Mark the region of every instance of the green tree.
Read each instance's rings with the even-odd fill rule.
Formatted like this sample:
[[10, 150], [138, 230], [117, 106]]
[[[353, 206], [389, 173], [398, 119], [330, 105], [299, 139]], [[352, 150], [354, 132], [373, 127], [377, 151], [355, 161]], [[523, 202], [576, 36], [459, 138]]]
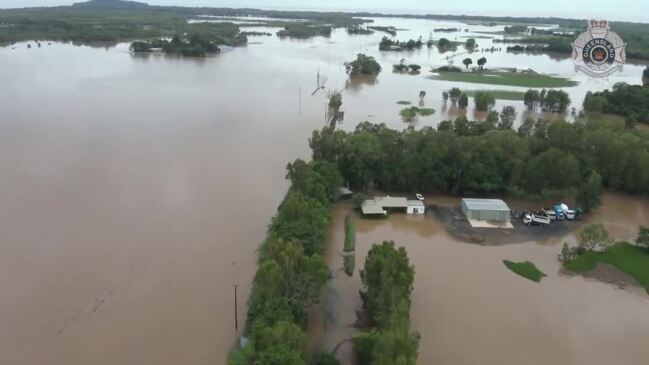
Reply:
[[447, 38], [442, 38], [438, 40], [438, 47], [444, 49], [449, 47], [451, 43], [450, 42]]
[[482, 70], [484, 69], [484, 65], [488, 62], [487, 61], [486, 57], [482, 57], [478, 59], [477, 63], [480, 69]]
[[500, 121], [498, 125], [498, 129], [503, 130], [508, 130], [512, 129], [515, 120], [517, 116], [516, 108], [512, 106], [505, 106], [500, 114]]
[[473, 38], [468, 38], [465, 43], [465, 47], [470, 50], [474, 49], [476, 46], [476, 40]]
[[458, 101], [462, 94], [462, 92], [459, 88], [455, 87], [451, 89], [450, 89], [448, 93], [450, 101], [451, 101], [452, 105], [456, 105]]
[[461, 94], [458, 100], [458, 107], [463, 110], [467, 108], [468, 106], [468, 97], [466, 93], [461, 93]]
[[364, 307], [372, 322], [381, 328], [388, 328], [401, 320], [395, 313], [400, 313], [408, 318], [408, 313], [410, 305], [410, 294], [413, 288], [414, 274], [414, 268], [410, 263], [405, 249], [401, 247], [397, 249], [393, 241], [386, 241], [381, 244], [374, 244], [368, 254], [363, 268], [360, 273], [363, 289], [361, 293]]
[[641, 226], [639, 230], [638, 236], [636, 240], [636, 244], [642, 247], [649, 249], [649, 227]]
[[368, 56], [362, 53], [359, 53], [356, 59], [350, 62], [345, 63], [346, 72], [351, 76], [360, 75], [378, 75], [381, 71], [381, 67], [374, 57]]
[[601, 203], [600, 199], [600, 195], [602, 191], [602, 180], [600, 174], [595, 171], [592, 171], [588, 178], [580, 188], [578, 193], [576, 197], [576, 201], [585, 212], [588, 212], [598, 207]]
[[471, 58], [465, 58], [462, 62], [465, 66], [468, 71], [468, 68], [473, 62]]
[[533, 111], [537, 109], [540, 106], [541, 98], [539, 91], [537, 90], [530, 89], [525, 93], [524, 98], [524, 103], [528, 110]]
[[481, 111], [487, 111], [491, 109], [495, 104], [495, 97], [489, 91], [480, 91], [475, 92], [474, 99], [476, 110]]
[[590, 251], [602, 251], [609, 247], [612, 243], [608, 233], [601, 222], [600, 224], [590, 224], [583, 228], [579, 235], [579, 248], [581, 252]]
[[607, 99], [602, 96], [595, 96], [590, 92], [588, 92], [584, 100], [583, 105], [585, 111], [587, 112], [600, 114], [603, 112], [605, 103]]
[[449, 93], [447, 91], [443, 91], [442, 96], [443, 102], [446, 103], [447, 103], [447, 102], [449, 98]]

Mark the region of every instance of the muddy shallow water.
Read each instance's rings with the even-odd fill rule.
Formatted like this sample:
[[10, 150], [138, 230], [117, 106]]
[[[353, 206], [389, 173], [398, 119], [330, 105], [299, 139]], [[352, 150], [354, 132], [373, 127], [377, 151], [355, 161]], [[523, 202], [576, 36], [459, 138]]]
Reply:
[[[284, 169], [287, 161], [309, 157], [307, 139], [312, 131], [324, 125], [325, 92], [312, 95], [319, 71], [326, 90], [343, 89], [343, 108], [346, 118], [340, 127], [351, 130], [360, 121], [384, 122], [395, 128], [407, 127], [399, 118], [397, 100], [416, 100], [420, 90], [427, 90], [426, 105], [438, 109], [436, 115], [418, 120], [417, 127], [434, 125], [449, 114], [441, 111], [441, 92], [455, 84], [426, 79], [427, 71], [417, 76], [392, 74], [390, 66], [404, 57], [427, 68], [444, 62], [436, 49], [402, 53], [378, 53], [378, 43], [383, 34], [348, 36], [344, 30], [336, 30], [331, 37], [300, 41], [270, 37], [252, 37], [250, 46], [232, 49], [216, 57], [188, 59], [158, 55], [131, 56], [125, 43], [113, 48], [83, 47], [56, 43], [28, 49], [25, 43], [0, 49], [0, 172], [0, 364], [208, 364], [223, 363], [236, 337], [233, 324], [233, 261], [239, 286], [240, 320], [255, 267], [255, 250], [264, 238], [266, 226], [287, 188]], [[574, 76], [570, 60], [541, 55], [500, 54], [487, 55], [489, 66], [513, 67], [523, 64], [541, 71]], [[374, 81], [349, 83], [342, 64], [360, 52], [375, 55], [385, 70]], [[451, 22], [379, 19], [377, 25], [388, 23], [406, 29], [397, 38], [426, 37], [433, 28], [459, 25]], [[578, 104], [588, 88], [601, 89], [621, 80], [639, 81], [643, 66], [629, 64], [622, 75], [568, 89]], [[438, 227], [409, 223], [398, 228], [414, 235], [412, 241], [443, 236]], [[454, 298], [452, 280], [445, 286], [440, 284], [435, 290], [439, 297]], [[440, 243], [440, 255], [450, 260], [455, 251], [466, 248]], [[474, 346], [452, 336], [448, 338], [450, 349]], [[616, 301], [619, 311], [634, 313], [634, 305]], [[446, 308], [451, 319], [472, 308]], [[552, 258], [553, 254], [533, 245], [531, 251]], [[626, 231], [625, 222], [616, 222], [614, 230]], [[463, 321], [454, 330], [448, 321], [445, 331], [461, 331]], [[367, 240], [374, 231], [377, 238], [384, 233], [367, 228]], [[465, 85], [470, 89], [493, 88], [486, 85]], [[436, 359], [428, 354], [422, 345], [422, 359]], [[499, 268], [492, 269], [494, 275], [503, 275]], [[417, 309], [415, 319], [427, 312]], [[502, 250], [523, 250], [519, 246]], [[277, 29], [257, 28], [274, 33]]]
[[[312, 346], [330, 350], [341, 341], [354, 335], [355, 312], [361, 304], [358, 294], [361, 285], [358, 272], [372, 243], [393, 239], [398, 245], [406, 247], [416, 272], [411, 313], [412, 328], [421, 334], [419, 364], [605, 364], [609, 363], [644, 364], [649, 353], [644, 340], [649, 337], [649, 296], [642, 288], [631, 286], [621, 290], [617, 286], [592, 279], [563, 273], [557, 258], [562, 242], [574, 240], [573, 234], [549, 241], [490, 247], [459, 242], [450, 236], [432, 216], [418, 217], [395, 214], [386, 220], [357, 220], [356, 269], [353, 278], [336, 269], [325, 293], [321, 314], [312, 316], [313, 332], [311, 340]], [[589, 219], [595, 222], [611, 216], [613, 223], [605, 224], [617, 239], [627, 239], [636, 234], [638, 225], [649, 220], [649, 202], [606, 193], [603, 207]], [[335, 221], [329, 233], [331, 244], [327, 257], [333, 269], [342, 268], [343, 218], [349, 211], [349, 206], [340, 205], [334, 208]], [[514, 274], [501, 263], [505, 259], [516, 261], [532, 261], [548, 276], [537, 284]], [[350, 349], [343, 347], [338, 355], [345, 358]], [[624, 228], [614, 229], [621, 222], [625, 222]]]

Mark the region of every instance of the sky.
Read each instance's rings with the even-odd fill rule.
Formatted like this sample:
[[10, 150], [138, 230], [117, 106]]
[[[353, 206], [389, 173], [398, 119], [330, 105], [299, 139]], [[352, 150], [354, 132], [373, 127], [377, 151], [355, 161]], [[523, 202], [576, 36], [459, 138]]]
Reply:
[[[298, 0], [139, 0], [154, 5], [204, 6], [219, 7], [252, 7], [266, 9], [297, 10], [316, 10], [367, 11], [393, 13], [407, 13], [416, 14], [420, 13], [517, 16], [556, 16], [569, 18], [592, 19], [623, 20], [645, 22], [649, 22], [649, 1], [645, 0], [543, 0], [539, 1], [519, 0], [472, 0], [450, 1], [416, 0], [334, 0], [320, 1]], [[38, 6], [68, 5], [83, 0], [0, 0], [0, 8], [8, 8]]]

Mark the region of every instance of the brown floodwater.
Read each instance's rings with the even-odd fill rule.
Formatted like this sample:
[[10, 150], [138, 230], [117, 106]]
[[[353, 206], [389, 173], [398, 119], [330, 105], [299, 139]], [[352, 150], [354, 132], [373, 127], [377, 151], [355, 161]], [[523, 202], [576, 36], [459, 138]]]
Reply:
[[[557, 259], [563, 240], [558, 240], [501, 246], [481, 246], [459, 242], [452, 238], [432, 216], [418, 217], [395, 213], [385, 220], [364, 220], [357, 217], [356, 270], [351, 278], [341, 270], [344, 235], [344, 216], [350, 212], [350, 205], [339, 205], [334, 208], [334, 222], [329, 232], [330, 245], [326, 256], [335, 275], [325, 291], [320, 314], [312, 316], [312, 347], [330, 350], [358, 332], [353, 325], [361, 302], [358, 294], [361, 284], [358, 272], [371, 245], [386, 240], [392, 240], [406, 248], [416, 273], [411, 307], [411, 327], [421, 335], [418, 364], [645, 364], [649, 353], [645, 340], [649, 337], [649, 296], [642, 288], [632, 287], [622, 290], [613, 285], [563, 272]], [[637, 233], [638, 225], [649, 222], [649, 201], [605, 193], [602, 207], [588, 219], [593, 222], [604, 222], [615, 239], [631, 239]], [[547, 276], [538, 284], [517, 276], [502, 264], [503, 259], [534, 262]], [[346, 342], [337, 352], [345, 365], [351, 351]], [[436, 198], [428, 200], [440, 204], [459, 204], [458, 198]], [[575, 240], [572, 233], [564, 240]]]
[[[378, 53], [381, 32], [368, 36], [350, 36], [338, 29], [331, 37], [297, 41], [272, 37], [251, 37], [251, 45], [203, 59], [186, 59], [157, 55], [133, 57], [124, 43], [112, 48], [85, 47], [56, 43], [28, 49], [25, 42], [0, 50], [0, 256], [0, 364], [222, 364], [235, 339], [232, 282], [235, 275], [239, 285], [240, 323], [255, 266], [256, 249], [264, 237], [266, 227], [288, 186], [284, 178], [286, 161], [309, 157], [307, 139], [312, 131], [325, 125], [326, 94], [321, 91], [312, 96], [318, 72], [326, 90], [343, 90], [344, 129], [351, 129], [360, 121], [384, 122], [395, 128], [404, 128], [396, 101], [409, 100], [416, 104], [420, 90], [428, 91], [424, 103], [437, 109], [437, 115], [416, 121], [418, 127], [433, 125], [450, 114], [442, 113], [441, 92], [457, 84], [428, 80], [426, 71], [419, 75], [397, 75], [389, 69], [403, 57], [427, 67], [445, 63], [436, 48], [404, 53]], [[465, 319], [452, 329], [452, 320], [475, 308], [466, 303], [453, 309], [450, 301], [467, 288], [453, 287], [454, 270], [442, 275], [444, 265], [435, 267], [432, 310], [444, 309], [446, 321], [426, 312], [418, 289], [412, 317], [433, 319], [435, 324], [423, 336], [454, 351], [488, 345], [463, 342], [455, 336], [437, 338], [439, 331], [468, 331]], [[522, 63], [539, 71], [574, 76], [571, 61], [543, 55], [515, 55], [504, 53], [488, 54], [489, 66], [513, 67]], [[374, 55], [386, 70], [373, 80], [349, 83], [342, 64], [362, 51]], [[433, 28], [454, 26], [458, 23], [378, 18], [377, 23], [394, 25], [409, 30], [400, 32], [399, 39], [427, 36]], [[621, 74], [604, 81], [588, 82], [568, 90], [576, 101], [588, 90], [609, 87], [617, 81], [639, 81], [643, 66], [630, 66]], [[439, 254], [456, 270], [467, 265], [461, 250], [481, 250], [471, 246], [456, 245], [441, 239]], [[409, 222], [396, 226], [412, 235], [412, 244], [444, 236], [425, 224]], [[628, 296], [616, 295], [612, 313], [638, 313]], [[380, 239], [388, 225], [359, 231], [360, 241]], [[481, 274], [499, 283], [502, 277], [524, 287], [496, 266]], [[550, 258], [555, 255], [531, 244], [501, 250], [526, 250]], [[609, 288], [592, 282], [585, 287], [607, 298]], [[436, 359], [441, 353], [422, 345], [422, 359]], [[455, 38], [486, 29], [480, 26], [468, 26], [472, 32], [449, 36]], [[607, 321], [618, 320], [617, 316], [596, 311]], [[470, 89], [493, 88], [486, 85], [465, 85]], [[274, 32], [278, 29], [258, 27], [249, 29]], [[498, 249], [484, 257], [500, 258]], [[481, 289], [497, 293], [508, 287]], [[427, 280], [420, 274], [417, 288]], [[343, 299], [358, 301], [355, 293]], [[480, 303], [498, 309], [499, 303]]]

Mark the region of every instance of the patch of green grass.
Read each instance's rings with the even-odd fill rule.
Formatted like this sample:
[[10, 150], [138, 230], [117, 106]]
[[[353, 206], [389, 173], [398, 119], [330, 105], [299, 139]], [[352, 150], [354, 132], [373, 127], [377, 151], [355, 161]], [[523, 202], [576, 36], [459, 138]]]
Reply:
[[345, 231], [344, 252], [353, 252], [355, 249], [356, 238], [355, 229], [355, 224], [352, 216], [348, 214], [345, 218]]
[[475, 96], [475, 93], [479, 91], [485, 91], [489, 93], [499, 100], [524, 100], [525, 92], [516, 91], [502, 90], [469, 90], [464, 92], [468, 95], [467, 96], [471, 97]]
[[458, 82], [497, 85], [501, 85], [538, 88], [551, 88], [576, 86], [578, 82], [571, 80], [554, 76], [532, 73], [500, 72], [493, 72], [485, 71], [483, 72], [440, 72], [436, 75], [431, 76], [431, 79]]
[[605, 252], [601, 253], [591, 252], [587, 252], [579, 255], [577, 259], [564, 263], [564, 267], [569, 270], [576, 273], [581, 273], [594, 270], [598, 263], [606, 263], [628, 274], [634, 278], [649, 291], [649, 250], [625, 242], [621, 242], [614, 245]]
[[352, 276], [354, 271], [355, 265], [355, 257], [354, 253], [350, 253], [350, 254], [343, 256], [343, 258], [344, 270], [347, 275]]
[[547, 275], [542, 272], [531, 262], [527, 261], [518, 263], [507, 260], [503, 260], [503, 262], [508, 269], [519, 275], [537, 283], [541, 281], [542, 278]]
[[409, 101], [403, 100], [397, 101], [397, 104], [400, 105], [409, 105], [413, 104]]

